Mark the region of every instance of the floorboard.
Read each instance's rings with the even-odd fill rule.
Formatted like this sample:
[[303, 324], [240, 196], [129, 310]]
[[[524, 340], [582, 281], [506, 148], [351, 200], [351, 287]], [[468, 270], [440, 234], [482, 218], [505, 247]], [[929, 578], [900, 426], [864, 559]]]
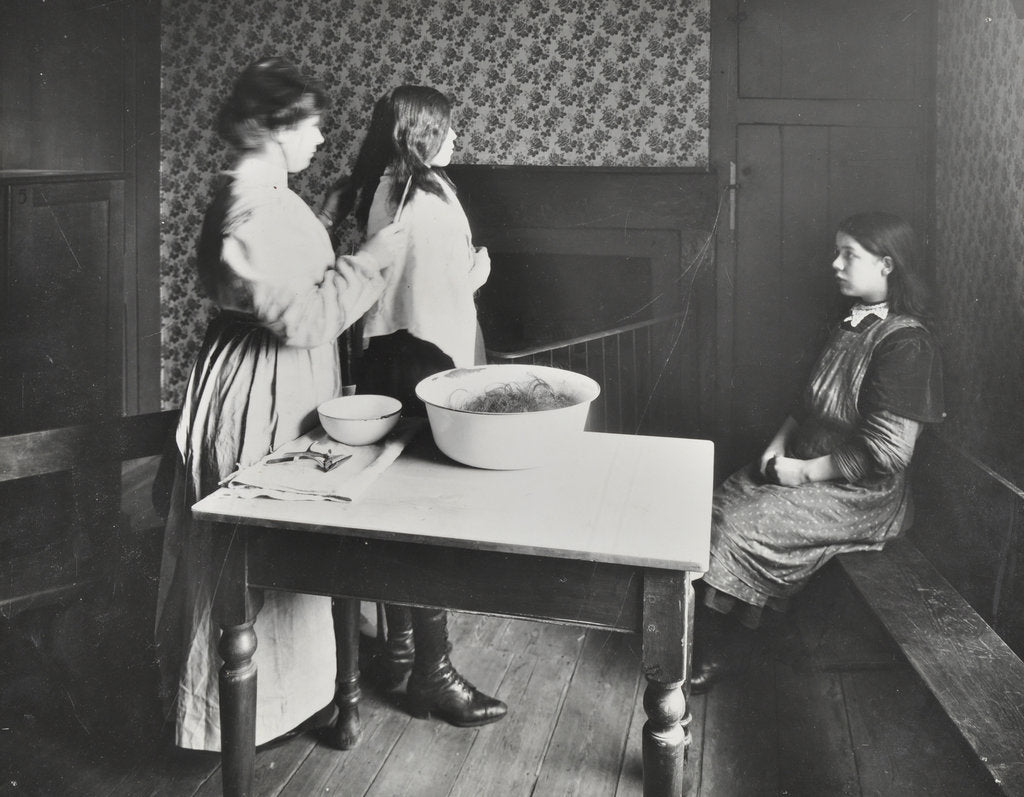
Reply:
[[507, 634], [502, 641], [511, 655], [509, 667], [497, 693], [510, 707], [508, 717], [477, 737], [469, 757], [451, 791], [452, 797], [475, 797], [486, 794], [528, 797], [532, 793], [538, 774], [538, 762], [542, 761], [566, 697], [568, 687], [579, 660], [586, 634], [579, 629], [547, 624], [512, 623], [511, 628], [519, 632]]
[[843, 687], [853, 746], [863, 795], [904, 795], [908, 797], [930, 797], [937, 794], [994, 797], [998, 792], [981, 766], [932, 695], [922, 689], [915, 673], [908, 666], [884, 671], [843, 672]]
[[337, 794], [338, 784], [345, 784], [346, 793], [357, 795], [366, 794], [385, 766], [389, 764], [392, 751], [412, 719], [400, 709], [394, 698], [366, 689], [359, 709], [362, 722], [362, 739], [355, 751], [341, 752], [324, 745], [315, 745], [287, 786], [286, 794], [298, 795]]
[[[487, 726], [477, 729], [456, 728], [435, 720], [422, 720], [414, 719], [407, 724], [401, 736], [389, 754], [386, 765], [367, 791], [368, 797], [404, 794], [442, 797], [449, 794], [477, 738], [494, 732], [496, 726]], [[469, 648], [463, 644], [459, 649], [460, 672], [482, 690], [493, 695], [508, 669], [508, 655], [503, 651], [492, 649]]]
[[777, 698], [777, 745], [780, 792], [793, 797], [819, 797], [824, 794], [839, 797], [852, 797], [860, 793], [855, 757], [846, 719], [841, 677], [837, 672], [807, 671], [799, 672], [782, 661], [775, 665]]
[[704, 696], [703, 723], [701, 733], [702, 745], [694, 751], [700, 755], [700, 775], [693, 793], [708, 797], [727, 795], [734, 797], [758, 797], [779, 794], [779, 759], [776, 748], [777, 734], [776, 694], [773, 661], [763, 657], [750, 665], [742, 678], [720, 683]]
[[580, 795], [586, 797], [615, 794], [624, 754], [628, 720], [633, 714], [641, 668], [639, 655], [630, 636], [608, 632], [590, 630], [587, 634], [579, 665], [574, 673], [541, 767], [534, 795]]

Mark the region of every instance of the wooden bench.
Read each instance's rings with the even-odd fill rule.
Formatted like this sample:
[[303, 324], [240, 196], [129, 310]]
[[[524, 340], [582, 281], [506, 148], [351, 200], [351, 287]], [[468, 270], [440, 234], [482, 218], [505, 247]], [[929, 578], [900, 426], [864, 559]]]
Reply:
[[1024, 663], [908, 537], [890, 542], [882, 552], [859, 552], [836, 557], [852, 583], [892, 637], [999, 787], [1006, 795], [1024, 795]]
[[175, 410], [116, 418], [99, 422], [0, 437], [0, 486], [5, 492], [0, 518], [0, 572], [0, 613], [8, 617], [25, 609], [63, 602], [81, 594], [109, 572], [112, 538], [120, 519], [121, 462], [162, 454], [179, 413]]

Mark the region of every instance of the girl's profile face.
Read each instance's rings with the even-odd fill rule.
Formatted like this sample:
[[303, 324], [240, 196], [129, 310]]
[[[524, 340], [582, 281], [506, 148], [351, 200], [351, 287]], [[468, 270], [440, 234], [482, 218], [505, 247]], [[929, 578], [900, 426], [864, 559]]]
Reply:
[[314, 115], [301, 120], [294, 125], [277, 131], [274, 136], [280, 147], [285, 163], [285, 167], [289, 173], [297, 173], [308, 167], [319, 145], [325, 141], [320, 129], [320, 115]]
[[447, 130], [443, 141], [437, 153], [430, 161], [430, 165], [443, 168], [449, 165], [454, 152], [454, 143], [457, 137], [450, 125]]
[[861, 300], [864, 304], [872, 304], [885, 301], [888, 295], [888, 275], [893, 268], [889, 257], [878, 257], [863, 248], [854, 238], [843, 232], [836, 232], [836, 256], [832, 265], [840, 291], [845, 296]]

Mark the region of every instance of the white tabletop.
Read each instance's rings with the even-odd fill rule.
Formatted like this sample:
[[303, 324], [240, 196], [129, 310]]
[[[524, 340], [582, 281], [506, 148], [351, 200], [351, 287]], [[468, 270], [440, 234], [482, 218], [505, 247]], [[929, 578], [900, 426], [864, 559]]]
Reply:
[[199, 519], [344, 534], [442, 544], [451, 546], [701, 572], [707, 571], [713, 482], [713, 443], [703, 440], [584, 432], [576, 445], [554, 464], [520, 471], [490, 471], [459, 465], [421, 442], [411, 444], [359, 500], [351, 503], [240, 498], [223, 489], [198, 502], [192, 510]]

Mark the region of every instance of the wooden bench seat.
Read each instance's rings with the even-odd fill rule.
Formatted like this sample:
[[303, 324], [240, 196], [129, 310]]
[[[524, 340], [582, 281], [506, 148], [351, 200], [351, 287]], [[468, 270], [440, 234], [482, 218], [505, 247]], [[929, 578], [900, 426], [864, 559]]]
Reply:
[[841, 555], [837, 558], [852, 582], [895, 641], [1001, 789], [1006, 795], [1024, 795], [1024, 663], [926, 558], [908, 538], [902, 538], [889, 543], [883, 552], [860, 552]]

